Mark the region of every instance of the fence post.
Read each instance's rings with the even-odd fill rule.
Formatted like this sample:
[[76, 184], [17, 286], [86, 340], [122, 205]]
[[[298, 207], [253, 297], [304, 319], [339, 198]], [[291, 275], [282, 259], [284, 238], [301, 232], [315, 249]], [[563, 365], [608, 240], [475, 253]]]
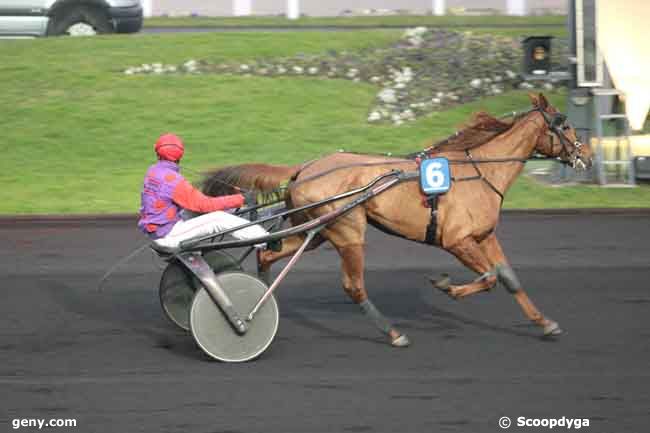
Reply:
[[248, 16], [252, 14], [252, 9], [251, 0], [233, 0], [233, 16]]
[[144, 0], [142, 1], [143, 15], [146, 19], [147, 18], [151, 17], [153, 12], [153, 0]]
[[287, 0], [287, 18], [291, 20], [299, 19], [300, 17], [300, 4], [299, 0]]
[[527, 0], [507, 0], [507, 15], [515, 15], [522, 16], [527, 14]]
[[433, 15], [440, 16], [445, 15], [446, 6], [445, 4], [445, 0], [433, 0], [432, 9]]

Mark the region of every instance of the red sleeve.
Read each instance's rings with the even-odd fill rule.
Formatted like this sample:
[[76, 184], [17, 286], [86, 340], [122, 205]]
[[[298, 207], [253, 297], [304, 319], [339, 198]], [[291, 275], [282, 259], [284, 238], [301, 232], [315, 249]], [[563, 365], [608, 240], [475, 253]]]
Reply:
[[216, 197], [210, 197], [205, 195], [195, 188], [185, 180], [181, 180], [175, 188], [172, 194], [172, 200], [182, 207], [191, 211], [203, 213], [234, 208], [242, 207], [244, 203], [244, 197], [239, 194]]

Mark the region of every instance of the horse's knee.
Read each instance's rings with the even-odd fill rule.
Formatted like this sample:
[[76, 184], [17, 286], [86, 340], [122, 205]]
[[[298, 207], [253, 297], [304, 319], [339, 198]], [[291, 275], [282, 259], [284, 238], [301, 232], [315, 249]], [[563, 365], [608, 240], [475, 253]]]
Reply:
[[498, 264], [495, 268], [499, 282], [501, 282], [509, 293], [514, 294], [521, 290], [522, 286], [515, 272], [509, 265], [505, 264]]

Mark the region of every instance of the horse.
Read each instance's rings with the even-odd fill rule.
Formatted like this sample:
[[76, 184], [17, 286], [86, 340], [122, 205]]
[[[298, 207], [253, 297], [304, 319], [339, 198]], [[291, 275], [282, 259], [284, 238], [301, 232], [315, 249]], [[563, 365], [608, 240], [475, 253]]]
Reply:
[[[447, 139], [418, 153], [401, 158], [339, 152], [306, 163], [292, 166], [261, 164], [247, 164], [225, 167], [206, 173], [202, 185], [203, 191], [210, 195], [233, 193], [239, 188], [271, 192], [284, 191], [284, 199], [288, 207], [303, 206], [367, 184], [378, 176], [391, 170], [416, 171], [421, 158], [446, 157], [449, 163], [452, 181], [450, 189], [427, 207], [418, 182], [403, 182], [357, 207], [322, 230], [306, 247], [311, 251], [327, 241], [333, 245], [342, 259], [342, 284], [344, 290], [395, 347], [409, 346], [409, 338], [397, 329], [377, 308], [369, 298], [364, 281], [364, 247], [367, 224], [372, 225], [390, 234], [418, 242], [425, 242], [446, 250], [479, 276], [467, 284], [453, 285], [448, 278], [430, 281], [434, 286], [456, 300], [491, 289], [500, 283], [513, 295], [528, 319], [541, 328], [544, 336], [559, 335], [562, 331], [558, 323], [542, 314], [529, 298], [516, 274], [509, 264], [495, 233], [504, 195], [522, 171], [524, 164], [535, 152], [564, 162], [576, 169], [586, 169], [591, 166], [592, 151], [589, 145], [578, 142], [575, 130], [564, 115], [548, 103], [546, 96], [529, 94], [533, 108], [506, 120], [496, 118], [486, 113], [478, 113], [469, 125]], [[265, 250], [258, 254], [259, 275], [267, 275], [273, 263], [294, 253], [304, 241], [304, 234], [283, 239], [281, 251]], [[353, 197], [311, 209], [290, 219], [294, 225], [322, 215], [348, 203]]]

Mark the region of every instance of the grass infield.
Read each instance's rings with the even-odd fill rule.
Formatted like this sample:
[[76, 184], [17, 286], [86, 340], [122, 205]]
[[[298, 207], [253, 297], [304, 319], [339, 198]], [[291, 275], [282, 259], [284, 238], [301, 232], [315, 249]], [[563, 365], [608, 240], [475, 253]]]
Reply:
[[[482, 109], [498, 114], [529, 106], [525, 92], [514, 92], [453, 108], [400, 127], [368, 125], [365, 118], [379, 88], [349, 81], [301, 78], [268, 78], [220, 75], [128, 76], [120, 72], [130, 66], [151, 62], [180, 63], [189, 59], [240, 60], [386, 45], [400, 37], [401, 31], [355, 31], [353, 32], [173, 34], [0, 41], [0, 126], [3, 138], [0, 142], [0, 214], [137, 212], [142, 176], [154, 159], [152, 145], [159, 133], [170, 131], [180, 134], [187, 143], [187, 156], [183, 162], [188, 179], [196, 179], [196, 172], [219, 165], [258, 161], [277, 163], [296, 163], [341, 149], [372, 152], [383, 151], [402, 152], [420, 149], [425, 141], [451, 134], [472, 112]], [[588, 186], [556, 188], [545, 187], [528, 178], [520, 180], [506, 198], [507, 208], [646, 207], [650, 205], [650, 187], [625, 190], [602, 189]], [[549, 95], [556, 106], [563, 107], [564, 94]]]

